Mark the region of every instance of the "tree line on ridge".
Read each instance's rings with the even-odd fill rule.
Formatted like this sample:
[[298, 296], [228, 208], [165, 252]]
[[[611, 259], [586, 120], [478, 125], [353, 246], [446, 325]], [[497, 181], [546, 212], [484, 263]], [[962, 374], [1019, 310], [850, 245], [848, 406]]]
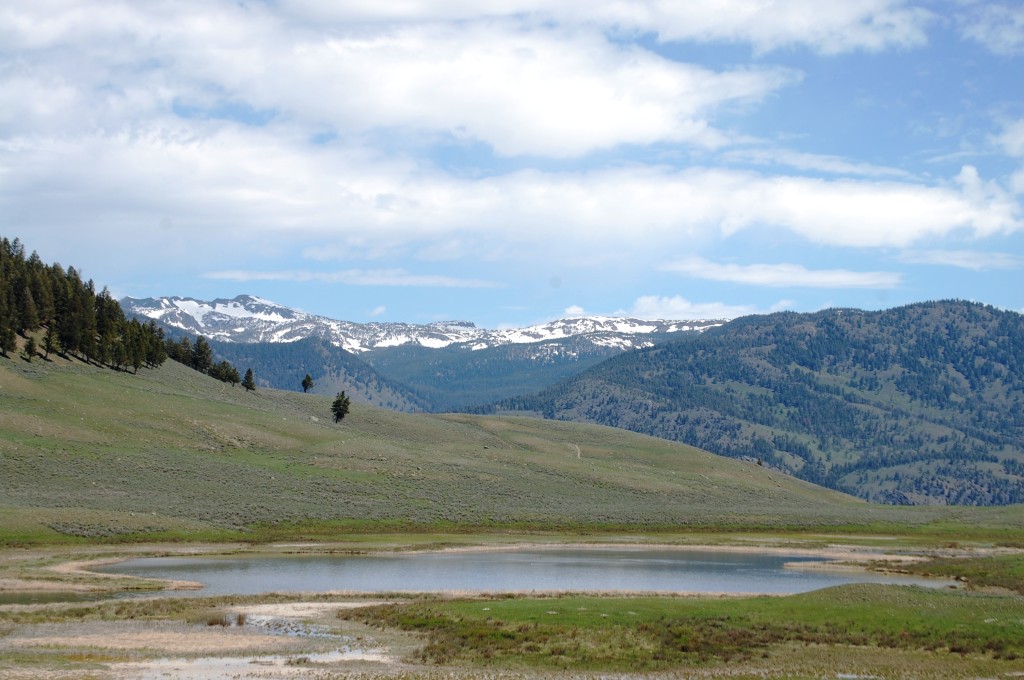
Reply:
[[23, 357], [29, 362], [39, 357], [47, 359], [54, 354], [120, 370], [160, 366], [166, 358], [163, 332], [153, 323], [145, 324], [135, 319], [127, 320], [120, 306], [106, 288], [97, 294], [93, 280], [84, 280], [74, 267], [64, 268], [59, 264], [46, 265], [35, 252], [26, 256], [25, 247], [17, 237], [13, 241], [3, 236], [0, 240], [0, 355], [9, 356], [21, 347]]

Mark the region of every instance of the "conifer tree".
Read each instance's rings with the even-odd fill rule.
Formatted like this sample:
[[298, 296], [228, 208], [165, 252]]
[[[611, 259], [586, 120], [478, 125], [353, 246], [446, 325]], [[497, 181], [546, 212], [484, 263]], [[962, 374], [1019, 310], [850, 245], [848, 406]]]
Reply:
[[38, 329], [40, 323], [38, 310], [29, 287], [26, 284], [22, 289], [19, 304], [20, 329], [24, 334]]
[[114, 300], [106, 287], [102, 292], [96, 296], [94, 305], [95, 309], [96, 329], [97, 334], [101, 337], [107, 334], [119, 334], [125, 327], [125, 318], [118, 302]]
[[57, 305], [58, 329], [61, 348], [67, 354], [76, 354], [80, 351], [83, 333], [83, 313], [79, 291], [82, 287], [82, 282], [74, 267], [69, 267], [66, 275], [59, 281], [59, 301]]
[[146, 363], [150, 366], [161, 366], [168, 357], [164, 340], [164, 333], [162, 329], [158, 328], [152, 319], [147, 325], [147, 331], [144, 336], [147, 338], [146, 357]]
[[97, 347], [97, 359], [99, 363], [107, 365], [116, 365], [113, 360], [114, 354], [114, 346], [116, 339], [112, 331], [108, 331], [101, 334], [98, 340]]
[[239, 383], [241, 379], [237, 369], [228, 361], [224, 360], [219, 363], [211, 366], [208, 372], [209, 375], [223, 382], [229, 383], [233, 386]]
[[91, 362], [97, 352], [97, 328], [95, 302], [96, 297], [93, 283], [90, 279], [82, 285], [78, 292], [79, 298], [77, 309], [80, 316], [78, 321], [81, 327], [80, 334], [80, 350], [84, 355], [87, 362]]
[[27, 340], [23, 349], [24, 355], [27, 361], [31, 362], [37, 353], [38, 349], [34, 336], [30, 335]]
[[47, 327], [47, 329], [43, 339], [44, 355], [44, 359], [49, 359], [50, 353], [58, 351], [58, 338], [56, 326], [52, 321]]
[[192, 344], [190, 340], [187, 336], [183, 336], [177, 344], [178, 346], [178, 353], [175, 359], [181, 363], [191, 366], [192, 358]]
[[253, 372], [250, 367], [246, 372], [241, 384], [247, 391], [256, 391], [256, 386], [254, 380]]
[[199, 335], [192, 349], [191, 358], [191, 365], [193, 369], [203, 373], [207, 373], [213, 364], [213, 354], [212, 349], [207, 340], [204, 336]]
[[15, 351], [17, 346], [17, 340], [15, 330], [3, 320], [0, 318], [0, 354], [7, 356], [9, 352]]
[[332, 404], [331, 409], [335, 423], [340, 422], [348, 413], [350, 409], [350, 399], [346, 396], [344, 390], [338, 394]]
[[120, 338], [113, 340], [109, 350], [110, 354], [110, 363], [115, 368], [123, 370], [128, 363], [127, 356], [127, 352], [125, 344]]
[[314, 382], [310, 375], [307, 373], [304, 378], [301, 384], [303, 390], [305, 394], [314, 386]]
[[32, 296], [37, 306], [38, 315], [40, 324], [50, 324], [55, 313], [52, 289], [48, 283], [47, 268], [41, 261], [37, 253], [33, 252], [29, 260], [30, 277], [29, 281]]

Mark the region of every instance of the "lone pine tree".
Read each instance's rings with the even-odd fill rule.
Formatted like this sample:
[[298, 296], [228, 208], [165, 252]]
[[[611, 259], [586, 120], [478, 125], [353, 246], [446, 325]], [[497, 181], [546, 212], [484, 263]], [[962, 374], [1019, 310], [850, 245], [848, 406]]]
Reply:
[[331, 409], [336, 423], [341, 421], [348, 413], [350, 409], [350, 399], [346, 396], [344, 390], [338, 394], [332, 404]]

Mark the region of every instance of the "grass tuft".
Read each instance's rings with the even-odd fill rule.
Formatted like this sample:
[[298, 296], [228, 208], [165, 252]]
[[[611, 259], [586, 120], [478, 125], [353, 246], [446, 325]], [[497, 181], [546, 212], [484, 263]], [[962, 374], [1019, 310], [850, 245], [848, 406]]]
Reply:
[[232, 624], [230, 617], [225, 614], [213, 614], [208, 617], [206, 623], [207, 626], [213, 626], [230, 627]]

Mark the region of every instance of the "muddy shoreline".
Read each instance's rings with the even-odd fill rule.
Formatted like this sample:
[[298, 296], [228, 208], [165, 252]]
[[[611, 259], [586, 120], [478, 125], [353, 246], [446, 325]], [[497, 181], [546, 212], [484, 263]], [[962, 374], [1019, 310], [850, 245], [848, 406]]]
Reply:
[[[99, 572], [93, 568], [143, 557], [249, 555], [308, 555], [388, 553], [408, 554], [428, 552], [436, 553], [508, 552], [522, 550], [610, 549], [624, 551], [648, 549], [794, 556], [813, 558], [813, 562], [787, 563], [786, 567], [803, 570], [864, 571], [898, 571], [899, 565], [926, 560], [931, 557], [976, 556], [1001, 552], [995, 549], [899, 549], [894, 546], [859, 546], [838, 544], [810, 547], [765, 544], [747, 545], [705, 543], [695, 544], [596, 541], [592, 542], [548, 542], [522, 541], [496, 545], [425, 546], [405, 545], [354, 546], [348, 543], [285, 543], [251, 546], [215, 544], [134, 546], [130, 551], [120, 547], [91, 548], [90, 552], [106, 553], [90, 557], [80, 555], [43, 566], [22, 570], [21, 574], [0, 574], [0, 593], [39, 592], [97, 593], [162, 592], [172, 595], [176, 591], [201, 589], [203, 584], [192, 581], [170, 581]], [[27, 555], [41, 561], [49, 552], [52, 559], [57, 551], [36, 550]], [[744, 595], [748, 593], [703, 593], [707, 595]], [[614, 591], [618, 596], [629, 591]]]

